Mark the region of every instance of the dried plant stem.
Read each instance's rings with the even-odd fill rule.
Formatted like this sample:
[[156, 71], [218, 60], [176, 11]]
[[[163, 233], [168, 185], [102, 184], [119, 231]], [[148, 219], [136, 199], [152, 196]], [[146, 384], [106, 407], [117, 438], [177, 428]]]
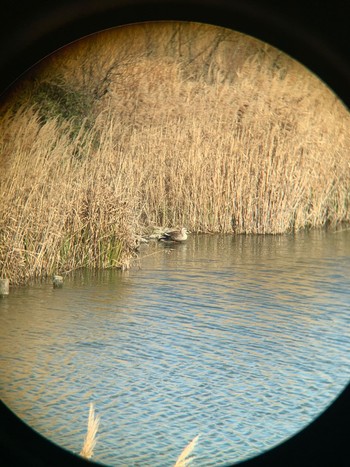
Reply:
[[192, 452], [195, 447], [196, 444], [200, 435], [197, 435], [184, 449], [178, 458], [174, 467], [188, 467], [192, 461], [193, 460], [193, 456]]
[[90, 406], [88, 422], [87, 433], [85, 438], [83, 447], [80, 453], [81, 456], [87, 459], [89, 459], [93, 456], [93, 452], [96, 444], [96, 437], [99, 425], [100, 420], [98, 416], [95, 416], [94, 407], [93, 403], [90, 403]]

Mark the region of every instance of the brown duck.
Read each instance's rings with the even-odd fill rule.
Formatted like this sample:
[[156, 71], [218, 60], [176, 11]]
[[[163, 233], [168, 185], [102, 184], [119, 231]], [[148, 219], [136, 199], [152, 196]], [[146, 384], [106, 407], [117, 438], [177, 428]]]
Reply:
[[182, 242], [186, 240], [188, 236], [189, 231], [184, 227], [179, 230], [174, 230], [168, 231], [163, 233], [159, 240], [163, 241], [167, 241]]

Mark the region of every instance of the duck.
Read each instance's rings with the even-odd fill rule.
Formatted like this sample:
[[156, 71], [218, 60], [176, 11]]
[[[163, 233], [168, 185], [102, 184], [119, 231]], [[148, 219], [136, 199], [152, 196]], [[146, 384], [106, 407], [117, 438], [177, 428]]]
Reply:
[[188, 236], [189, 231], [184, 227], [183, 227], [179, 230], [171, 230], [163, 233], [159, 240], [163, 241], [167, 241], [182, 242], [186, 240]]

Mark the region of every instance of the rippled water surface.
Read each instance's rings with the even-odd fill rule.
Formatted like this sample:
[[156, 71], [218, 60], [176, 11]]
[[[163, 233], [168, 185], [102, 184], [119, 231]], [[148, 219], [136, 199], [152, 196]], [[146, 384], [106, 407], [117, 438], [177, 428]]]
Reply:
[[114, 466], [172, 466], [184, 447], [199, 433], [200, 437], [195, 450], [195, 466], [218, 466], [249, 457], [274, 446], [304, 427], [330, 404], [350, 379], [350, 230], [335, 233], [315, 232], [286, 236], [191, 236], [185, 244], [173, 245], [154, 243], [144, 247], [140, 264], [128, 272], [110, 271], [99, 273], [80, 272], [66, 279], [64, 289], [53, 289], [49, 283], [11, 290], [10, 296], [0, 299], [1, 365], [1, 396], [5, 403], [36, 430], [64, 447], [76, 452], [80, 451], [85, 433], [89, 403], [93, 401], [101, 420], [94, 461]]

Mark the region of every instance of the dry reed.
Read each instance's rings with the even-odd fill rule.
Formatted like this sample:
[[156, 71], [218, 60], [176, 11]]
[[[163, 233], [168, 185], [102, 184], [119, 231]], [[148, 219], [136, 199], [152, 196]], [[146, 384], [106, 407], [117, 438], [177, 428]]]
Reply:
[[[84, 441], [82, 449], [79, 455], [87, 459], [91, 459], [93, 457], [94, 451], [96, 444], [97, 439], [96, 438], [99, 426], [100, 420], [99, 416], [95, 416], [94, 404], [90, 403], [88, 422], [87, 431]], [[200, 435], [198, 435], [185, 447], [175, 463], [174, 467], [189, 467], [191, 463], [194, 458], [193, 451], [195, 447]]]
[[194, 458], [192, 452], [194, 449], [200, 435], [197, 435], [184, 449], [178, 458], [174, 466], [175, 467], [186, 467], [190, 466], [191, 463]]
[[83, 447], [79, 455], [87, 459], [91, 459], [94, 453], [96, 442], [96, 437], [99, 425], [99, 417], [95, 416], [94, 407], [93, 403], [90, 403], [89, 415], [88, 422], [87, 433], [84, 442]]
[[[63, 273], [81, 267], [127, 267], [134, 252], [137, 235], [151, 231], [155, 225], [167, 227], [184, 225], [195, 232], [278, 234], [306, 228], [350, 222], [350, 114], [328, 88], [300, 65], [272, 48], [230, 31], [235, 50], [233, 72], [220, 54], [210, 53], [210, 41], [205, 42], [198, 25], [181, 26], [179, 31], [172, 25], [138, 27], [142, 32], [139, 38], [132, 27], [92, 38], [51, 58], [50, 65], [39, 67], [35, 83], [69, 88], [69, 95], [79, 90], [76, 96], [98, 95], [86, 119], [65, 118], [58, 104], [49, 115], [42, 113], [49, 105], [35, 99], [41, 88], [30, 80], [14, 102], [10, 100], [3, 108], [0, 121], [0, 273], [15, 285], [56, 272]], [[202, 62], [185, 60], [183, 51], [158, 45], [175, 36], [174, 31], [191, 39], [193, 56], [207, 57]], [[229, 58], [230, 42], [223, 40], [216, 49]], [[223, 33], [215, 28], [204, 27], [211, 40]]]
[[[24, 283], [31, 279], [46, 276], [58, 271], [65, 272], [82, 267], [98, 268], [121, 267], [129, 261], [135, 246], [134, 233], [136, 223], [134, 217], [134, 205], [136, 201], [127, 194], [120, 176], [123, 163], [115, 164], [106, 146], [102, 146], [96, 150], [91, 149], [91, 134], [80, 135], [72, 142], [56, 121], [52, 120], [41, 126], [35, 112], [28, 110], [16, 113], [16, 120], [10, 128], [16, 127], [25, 129], [25, 136], [11, 139], [11, 157], [3, 161], [6, 168], [1, 174], [0, 181], [1, 210], [0, 221], [0, 250], [1, 272], [13, 284]], [[84, 158], [75, 157], [75, 149], [80, 145], [85, 152]], [[2, 138], [8, 137], [8, 133], [2, 132]]]

